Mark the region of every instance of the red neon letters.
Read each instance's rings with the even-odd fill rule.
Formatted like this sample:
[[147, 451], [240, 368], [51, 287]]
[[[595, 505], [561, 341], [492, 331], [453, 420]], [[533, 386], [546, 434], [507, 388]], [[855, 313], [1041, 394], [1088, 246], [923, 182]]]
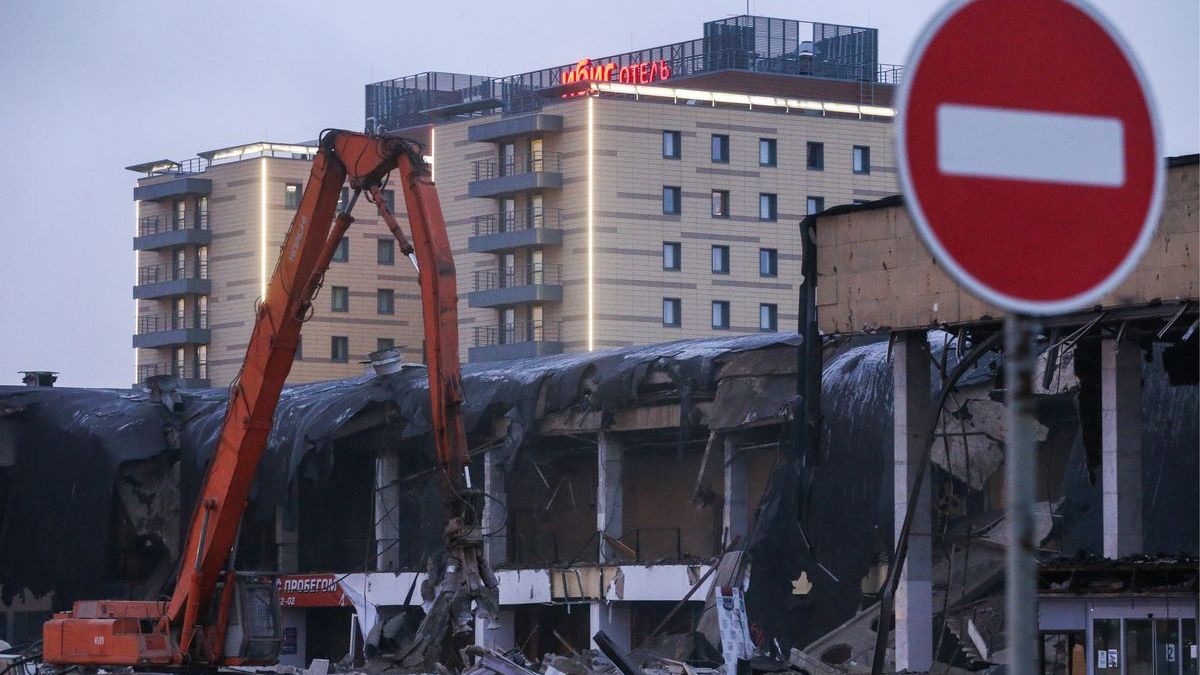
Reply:
[[580, 59], [573, 70], [564, 71], [561, 76], [561, 84], [568, 84], [588, 81], [603, 82], [616, 80], [621, 83], [632, 84], [648, 84], [669, 79], [672, 73], [670, 67], [665, 60], [636, 63], [618, 68], [617, 64], [611, 62], [593, 65], [590, 59]]

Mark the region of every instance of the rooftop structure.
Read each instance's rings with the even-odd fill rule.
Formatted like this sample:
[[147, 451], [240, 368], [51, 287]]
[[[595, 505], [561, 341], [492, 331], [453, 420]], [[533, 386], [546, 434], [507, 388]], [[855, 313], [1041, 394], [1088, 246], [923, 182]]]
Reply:
[[705, 22], [701, 38], [502, 77], [494, 77], [444, 72], [427, 72], [369, 84], [366, 88], [366, 115], [370, 129], [390, 131], [451, 119], [499, 113], [515, 114], [539, 111], [547, 99], [559, 98], [561, 87], [584, 81], [610, 81], [626, 84], [650, 84], [667, 80], [688, 80], [691, 87], [706, 76], [732, 72], [819, 79], [854, 85], [858, 103], [879, 104], [877, 85], [886, 85], [885, 102], [890, 102], [890, 88], [900, 82], [902, 66], [878, 63], [878, 30], [873, 28], [746, 15]]

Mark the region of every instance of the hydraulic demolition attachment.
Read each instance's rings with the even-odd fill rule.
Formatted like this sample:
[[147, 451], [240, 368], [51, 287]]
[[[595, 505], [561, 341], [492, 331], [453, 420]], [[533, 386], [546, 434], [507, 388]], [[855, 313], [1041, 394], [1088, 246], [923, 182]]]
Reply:
[[[473, 632], [472, 604], [486, 617], [495, 617], [498, 600], [497, 583], [482, 554], [482, 493], [471, 486], [462, 413], [463, 396], [459, 358], [455, 269], [437, 195], [416, 142], [400, 138], [328, 129], [322, 136], [297, 212], [286, 235], [266, 295], [257, 308], [257, 317], [241, 370], [231, 387], [223, 425], [191, 522], [173, 595], [166, 601], [81, 601], [44, 624], [43, 661], [58, 666], [186, 668], [274, 664], [281, 642], [279, 602], [273, 579], [234, 571], [232, 554], [251, 483], [266, 445], [281, 390], [292, 365], [301, 330], [337, 246], [354, 220], [349, 213], [360, 195], [366, 193], [417, 270], [421, 295], [434, 439], [446, 497], [446, 561], [432, 606], [403, 660], [407, 665], [434, 663], [448, 633], [463, 636]], [[405, 199], [412, 240], [404, 236], [380, 191], [395, 170]], [[353, 195], [337, 214], [340, 192], [348, 182]]]

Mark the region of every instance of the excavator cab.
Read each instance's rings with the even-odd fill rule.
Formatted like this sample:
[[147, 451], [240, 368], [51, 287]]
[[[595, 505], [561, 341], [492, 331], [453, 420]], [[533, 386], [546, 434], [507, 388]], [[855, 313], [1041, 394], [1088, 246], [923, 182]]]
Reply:
[[[277, 581], [272, 577], [251, 573], [235, 573], [232, 599], [224, 641], [224, 662], [231, 665], [273, 664], [277, 662], [282, 642], [280, 604]], [[213, 602], [209, 625], [217, 625], [220, 611], [219, 603]], [[224, 596], [225, 582], [220, 582], [214, 597], [219, 598]]]

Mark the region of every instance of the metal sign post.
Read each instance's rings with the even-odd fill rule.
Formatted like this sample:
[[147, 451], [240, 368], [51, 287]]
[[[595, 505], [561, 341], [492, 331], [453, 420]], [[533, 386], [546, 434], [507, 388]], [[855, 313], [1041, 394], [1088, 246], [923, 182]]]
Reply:
[[1033, 384], [1036, 361], [1034, 346], [1038, 332], [1038, 321], [1032, 317], [1011, 312], [1006, 315], [1004, 330], [1005, 380], [1008, 431], [1005, 461], [1007, 536], [1006, 559], [1006, 616], [1008, 668], [1015, 675], [1032, 675], [1037, 672], [1037, 647], [1038, 618], [1036, 608], [1036, 555], [1033, 525], [1033, 506], [1036, 500], [1037, 468], [1035, 460], [1036, 403], [1033, 394]]

